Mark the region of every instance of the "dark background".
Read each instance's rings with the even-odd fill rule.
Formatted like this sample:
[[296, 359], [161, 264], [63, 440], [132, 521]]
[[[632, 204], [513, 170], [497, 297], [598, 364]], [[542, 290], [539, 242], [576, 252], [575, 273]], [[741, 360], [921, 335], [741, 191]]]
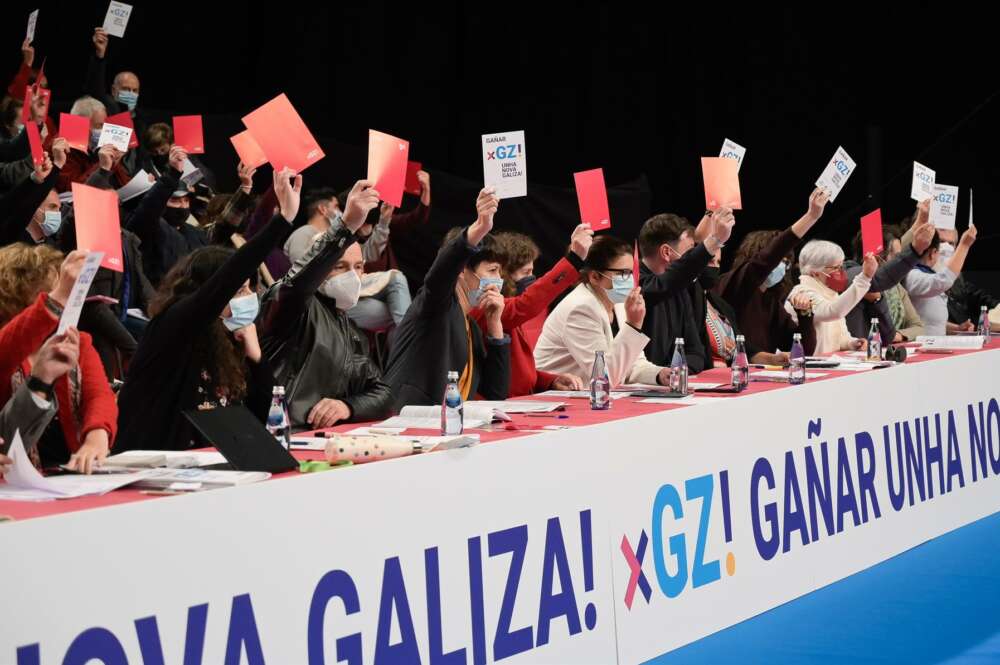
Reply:
[[[481, 133], [525, 129], [530, 197], [502, 202], [496, 225], [530, 232], [544, 248], [547, 263], [563, 250], [577, 218], [572, 172], [602, 166], [611, 192], [613, 232], [630, 241], [651, 212], [677, 212], [696, 222], [704, 208], [699, 156], [716, 156], [725, 136], [749, 148], [740, 174], [744, 211], [737, 216], [738, 237], [753, 229], [786, 227], [804, 212], [813, 183], [838, 145], [843, 145], [860, 166], [812, 235], [845, 242], [857, 231], [859, 216], [881, 205], [885, 222], [895, 222], [914, 210], [909, 195], [912, 160], [917, 159], [937, 171], [938, 181], [961, 186], [959, 228], [966, 226], [969, 186], [977, 189], [979, 241], [970, 258], [971, 271], [996, 271], [997, 223], [992, 209], [1000, 176], [1000, 136], [995, 22], [977, 6], [913, 3], [729, 8], [709, 3], [535, 5], [523, 12], [508, 4], [363, 2], [358, 4], [137, 2], [124, 39], [111, 38], [109, 74], [131, 68], [141, 77], [140, 106], [172, 112], [205, 114], [207, 150], [205, 158], [225, 187], [235, 187], [235, 154], [227, 139], [242, 128], [238, 118], [282, 91], [288, 94], [328, 155], [305, 173], [306, 187], [343, 186], [365, 174], [367, 130], [372, 127], [411, 140], [411, 157], [432, 172], [433, 213], [427, 239], [408, 240], [406, 260], [419, 264], [432, 257], [437, 238], [451, 225], [473, 220], [475, 194], [482, 181]], [[90, 53], [92, 29], [102, 24], [107, 2], [8, 3], [1, 46], [7, 73], [15, 72], [28, 11], [40, 6], [35, 67], [44, 56], [56, 103], [68, 106], [79, 91]], [[269, 173], [257, 173], [257, 190], [263, 190]], [[994, 276], [978, 272], [976, 278], [988, 284]]]

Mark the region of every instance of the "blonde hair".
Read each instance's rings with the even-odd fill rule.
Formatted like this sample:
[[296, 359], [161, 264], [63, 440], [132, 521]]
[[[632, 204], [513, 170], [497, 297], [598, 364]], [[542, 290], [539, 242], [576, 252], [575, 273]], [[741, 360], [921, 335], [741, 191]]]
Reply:
[[55, 285], [63, 257], [62, 253], [46, 245], [29, 245], [25, 243], [17, 243], [0, 249], [0, 324], [5, 324], [34, 301], [41, 292], [51, 290]]

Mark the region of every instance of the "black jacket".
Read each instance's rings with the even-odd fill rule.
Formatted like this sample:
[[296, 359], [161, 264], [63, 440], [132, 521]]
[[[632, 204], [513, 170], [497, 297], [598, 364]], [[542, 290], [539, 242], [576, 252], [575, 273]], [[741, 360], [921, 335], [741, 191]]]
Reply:
[[970, 282], [960, 273], [948, 293], [948, 310], [950, 322], [960, 324], [970, 320], [973, 324], [978, 325], [982, 305], [986, 305], [988, 309], [993, 309], [1000, 301], [993, 295]]
[[704, 328], [704, 317], [698, 320], [691, 297], [691, 286], [713, 258], [703, 244], [700, 243], [670, 264], [665, 272], [656, 276], [644, 263], [640, 265], [640, 284], [646, 305], [646, 314], [641, 331], [651, 339], [644, 351], [648, 360], [657, 365], [670, 366], [673, 356], [675, 339], [681, 337], [685, 339], [685, 353], [690, 374], [698, 373], [706, 368], [706, 351], [699, 330]]
[[[35, 182], [33, 175], [26, 176], [11, 190], [0, 197], [0, 246], [4, 246], [17, 242], [26, 242], [34, 245], [34, 241], [26, 229], [38, 209], [56, 184], [60, 170], [54, 166], [51, 172], [40, 184]], [[54, 238], [49, 244], [55, 244]]]
[[462, 372], [469, 360], [467, 330], [471, 331], [474, 366], [470, 397], [479, 394], [487, 400], [504, 400], [508, 396], [510, 381], [510, 339], [484, 339], [477, 323], [465, 315], [455, 294], [456, 281], [467, 262], [479, 249], [468, 244], [467, 231], [441, 249], [426, 276], [406, 315], [397, 327], [390, 341], [390, 353], [384, 378], [392, 387], [395, 411], [406, 405], [428, 405], [441, 403], [449, 371]]
[[[713, 367], [712, 349], [706, 322], [707, 308], [706, 301], [711, 304], [732, 327], [734, 335], [742, 334], [737, 322], [735, 310], [725, 299], [714, 290], [718, 283], [718, 279], [710, 280], [707, 269], [690, 288], [690, 292], [695, 322], [697, 326], [702, 346], [704, 350], [704, 367], [708, 369]], [[748, 360], [761, 351], [766, 351], [755, 346], [751, 340], [747, 339], [744, 344]]]
[[139, 237], [145, 271], [150, 283], [157, 287], [161, 280], [176, 262], [194, 250], [208, 245], [208, 238], [202, 230], [185, 223], [173, 227], [161, 218], [171, 193], [178, 188], [181, 173], [170, 166], [157, 180], [151, 189], [144, 194], [138, 206], [124, 226]]
[[348, 405], [352, 413], [347, 422], [365, 422], [387, 417], [391, 410], [390, 387], [381, 379], [381, 372], [369, 356], [366, 338], [332, 300], [315, 292], [355, 239], [354, 234], [340, 226], [333, 234], [329, 232], [313, 245], [308, 254], [280, 281], [265, 294], [260, 325], [262, 351], [273, 369], [276, 383], [285, 386], [290, 417], [294, 428], [308, 428], [307, 418], [311, 409], [323, 398], [339, 399]]

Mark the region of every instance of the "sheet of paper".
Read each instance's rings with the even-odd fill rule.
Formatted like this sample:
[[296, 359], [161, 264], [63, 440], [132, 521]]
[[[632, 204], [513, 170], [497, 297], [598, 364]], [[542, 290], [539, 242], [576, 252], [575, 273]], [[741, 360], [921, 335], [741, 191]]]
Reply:
[[241, 119], [276, 171], [288, 167], [297, 174], [326, 156], [285, 93], [276, 97]]
[[119, 200], [116, 191], [96, 188], [80, 183], [72, 183], [74, 218], [75, 216], [77, 248], [86, 251], [103, 253], [101, 266], [121, 273], [124, 268], [119, 212]]
[[466, 403], [466, 408], [472, 407], [478, 411], [480, 409], [491, 409], [508, 414], [535, 413], [546, 413], [555, 411], [565, 406], [563, 402], [535, 401], [524, 400], [520, 401], [515, 400], [497, 401], [471, 400]]
[[719, 157], [731, 159], [735, 160], [739, 166], [737, 170], [741, 168], [746, 152], [746, 148], [727, 138], [726, 138], [721, 148]]
[[143, 194], [153, 187], [154, 181], [148, 173], [144, 169], [140, 169], [127, 184], [117, 190], [117, 194], [119, 198], [123, 203], [135, 198]]
[[84, 152], [88, 152], [90, 121], [87, 117], [61, 113], [60, 115], [59, 136], [66, 139], [71, 148]]
[[721, 402], [725, 398], [715, 397], [692, 396], [691, 397], [674, 399], [670, 398], [647, 398], [639, 400], [640, 403], [656, 404], [691, 405], [702, 405]]
[[128, 21], [132, 10], [132, 6], [124, 3], [111, 0], [104, 22], [103, 28], [109, 35], [121, 38], [124, 36]]
[[192, 186], [198, 182], [204, 177], [201, 169], [195, 166], [189, 159], [185, 159], [182, 166], [182, 174], [180, 179], [186, 186]]
[[880, 208], [866, 215], [861, 218], [862, 250], [864, 255], [873, 254], [877, 256], [881, 253], [884, 247], [883, 226]]
[[935, 183], [933, 187], [933, 196], [930, 203], [929, 216], [929, 221], [935, 228], [944, 229], [952, 229], [956, 228], [959, 187]]
[[77, 326], [87, 294], [100, 266], [103, 256], [103, 252], [91, 252], [86, 258], [80, 273], [72, 289], [67, 303], [60, 318], [56, 334], [61, 334], [71, 327]]
[[[578, 391], [549, 390], [535, 395], [535, 397], [552, 397], [572, 399], [590, 399], [590, 390]], [[630, 396], [630, 392], [626, 391], [612, 391], [610, 394], [611, 399], [620, 399]]]
[[402, 204], [409, 150], [409, 142], [391, 135], [370, 129], [369, 133], [367, 178], [374, 182], [382, 200], [398, 208]]
[[501, 199], [527, 196], [525, 134], [523, 130], [482, 135], [482, 153], [484, 172], [484, 186], [495, 188], [497, 197]]
[[112, 124], [107, 122], [103, 125], [97, 146], [99, 148], [105, 145], [110, 144], [122, 152], [127, 152], [129, 148], [129, 144], [133, 131], [131, 128]]
[[815, 185], [824, 189], [829, 193], [831, 202], [835, 200], [856, 168], [856, 164], [843, 147], [838, 147], [833, 157], [822, 172]]
[[29, 43], [33, 42], [35, 35], [35, 33], [40, 9], [36, 9], [30, 13], [27, 21], [26, 38]]
[[204, 145], [204, 139], [201, 115], [189, 115], [185, 116], [174, 116], [172, 120], [174, 135], [174, 144], [182, 148], [189, 154], [204, 154], [205, 150]]
[[[762, 371], [755, 371], [751, 373], [750, 377], [774, 378], [787, 379], [789, 375], [788, 370], [766, 370]], [[814, 372], [806, 371], [806, 378], [818, 378], [828, 375], [824, 372]]]
[[268, 162], [267, 157], [248, 129], [229, 138], [240, 159], [245, 166], [249, 168], [257, 168]]
[[[133, 130], [127, 146], [132, 150], [139, 146], [138, 134], [134, 130], [134, 122], [130, 112], [126, 110], [117, 114], [107, 117], [105, 122], [111, 124], [129, 128]], [[88, 125], [89, 128], [89, 120]]]
[[936, 175], [935, 171], [926, 166], [914, 161], [913, 166], [913, 172], [911, 188], [911, 198], [919, 202], [933, 198], [936, 179]]
[[940, 349], [959, 350], [982, 349], [985, 342], [984, 336], [974, 335], [954, 335], [952, 336], [918, 336], [916, 341], [921, 344], [921, 348], [930, 349]]

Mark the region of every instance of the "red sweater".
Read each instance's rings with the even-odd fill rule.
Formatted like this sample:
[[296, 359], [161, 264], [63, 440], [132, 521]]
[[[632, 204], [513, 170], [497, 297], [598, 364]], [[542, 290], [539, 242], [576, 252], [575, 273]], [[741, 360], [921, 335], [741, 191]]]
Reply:
[[[80, 332], [79, 380], [80, 388], [78, 400], [73, 399], [68, 374], [61, 377], [55, 384], [59, 420], [67, 446], [71, 454], [79, 449], [86, 434], [92, 430], [103, 429], [108, 433], [109, 442], [113, 445], [117, 428], [118, 408], [99, 357], [93, 346], [90, 335]], [[29, 356], [39, 349], [48, 337], [54, 334], [58, 323], [45, 305], [46, 294], [40, 294], [36, 302], [21, 312], [0, 329], [0, 404], [8, 402], [12, 395], [11, 378], [19, 368], [26, 378], [30, 373]]]
[[[510, 359], [511, 369], [509, 399], [549, 390], [557, 375], [535, 369], [532, 344], [524, 329], [525, 324], [546, 313], [548, 306], [561, 294], [576, 285], [579, 275], [578, 268], [574, 264], [583, 265], [575, 254], [569, 254], [567, 258], [563, 258], [549, 271], [535, 282], [520, 296], [506, 298], [501, 320], [504, 332], [511, 336]], [[468, 313], [476, 321], [482, 330], [486, 332], [486, 319], [484, 311], [477, 307]]]

